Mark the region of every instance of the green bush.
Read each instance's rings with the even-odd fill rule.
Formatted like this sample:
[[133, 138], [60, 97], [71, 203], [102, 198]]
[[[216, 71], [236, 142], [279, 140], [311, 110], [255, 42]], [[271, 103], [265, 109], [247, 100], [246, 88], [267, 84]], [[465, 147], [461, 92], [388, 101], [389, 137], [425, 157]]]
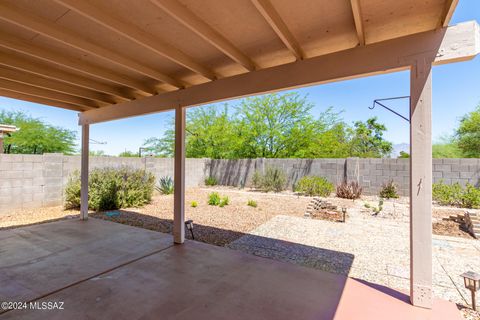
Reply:
[[191, 203], [191, 207], [196, 208], [198, 205], [197, 201], [192, 201]]
[[285, 190], [286, 186], [287, 179], [285, 174], [283, 170], [279, 168], [273, 167], [267, 167], [264, 175], [257, 171], [254, 174], [252, 178], [252, 183], [255, 188], [268, 192], [272, 191], [279, 192]]
[[476, 209], [480, 208], [480, 189], [475, 187], [471, 184], [467, 184], [466, 187], [463, 192], [461, 199], [462, 207], [469, 208], [476, 208]]
[[390, 180], [382, 185], [382, 187], [379, 193], [380, 198], [393, 199], [399, 198], [398, 190], [397, 185], [393, 180]]
[[230, 201], [229, 203], [229, 197], [227, 196], [225, 196], [221, 198], [219, 205], [221, 207], [225, 207], [223, 206], [229, 205]]
[[217, 192], [213, 192], [209, 194], [208, 204], [210, 205], [217, 206], [220, 204], [221, 198], [219, 193]]
[[461, 206], [461, 198], [463, 193], [463, 189], [461, 185], [457, 183], [450, 185], [445, 184], [441, 181], [438, 183], [434, 183], [432, 186], [432, 198], [436, 201], [441, 205]]
[[334, 190], [334, 185], [325, 178], [317, 176], [304, 176], [299, 180], [294, 189], [297, 193], [298, 192], [305, 194], [309, 196], [320, 196], [325, 197], [330, 195]]
[[[89, 209], [98, 211], [113, 210], [121, 208], [136, 207], [142, 206], [150, 202], [154, 188], [155, 178], [151, 173], [147, 173], [145, 170], [133, 169], [126, 167], [120, 168], [113, 168], [93, 169], [89, 174], [89, 198], [88, 205]], [[65, 190], [65, 208], [71, 209], [80, 207], [80, 176], [79, 172], [74, 172], [70, 177]]]
[[451, 185], [444, 184], [442, 180], [438, 183], [434, 183], [432, 187], [432, 193], [433, 199], [442, 205], [448, 205], [461, 207], [468, 208], [480, 208], [480, 189], [472, 185], [467, 183], [465, 187], [462, 187], [459, 183], [455, 183]]
[[247, 205], [255, 208], [257, 207], [257, 202], [253, 200], [248, 200]]
[[208, 176], [210, 177], [205, 178], [204, 182], [206, 186], [214, 186], [218, 184], [218, 182], [216, 178], [212, 176]]
[[160, 192], [161, 194], [168, 195], [173, 193], [174, 191], [174, 183], [172, 178], [168, 176], [165, 176], [161, 178], [160, 177], [159, 184], [156, 188], [156, 190]]

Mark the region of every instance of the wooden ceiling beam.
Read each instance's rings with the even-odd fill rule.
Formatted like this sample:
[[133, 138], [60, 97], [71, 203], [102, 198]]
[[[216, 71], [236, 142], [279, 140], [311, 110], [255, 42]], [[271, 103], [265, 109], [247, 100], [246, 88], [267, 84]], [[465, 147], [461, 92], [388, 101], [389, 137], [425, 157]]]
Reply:
[[212, 71], [198, 63], [191, 57], [169, 44], [149, 34], [140, 28], [124, 22], [109, 14], [104, 12], [99, 8], [84, 1], [72, 0], [55, 0], [59, 3], [85, 17], [103, 26], [156, 53], [178, 64], [211, 80], [215, 80], [216, 76]]
[[172, 17], [195, 33], [210, 44], [215, 47], [233, 60], [241, 65], [250, 71], [257, 69], [253, 61], [236, 47], [232, 43], [204, 21], [197, 16], [186, 7], [177, 1], [175, 0], [151, 0], [151, 2], [166, 12]]
[[40, 34], [82, 51], [96, 56], [102, 59], [107, 60], [130, 70], [159, 81], [167, 83], [175, 87], [180, 88], [184, 86], [176, 80], [136, 61], [96, 44], [76, 33], [61, 27], [53, 25], [51, 21], [27, 13], [9, 4], [0, 2], [0, 19]]
[[0, 66], [0, 78], [8, 80], [14, 81], [33, 86], [62, 93], [96, 101], [102, 107], [116, 103], [113, 97], [104, 94], [68, 84], [36, 75], [32, 74], [28, 74], [24, 72]]
[[449, 23], [458, 4], [459, 0], [446, 0], [444, 9], [441, 18], [439, 25], [439, 27], [447, 27]]
[[28, 85], [18, 82], [2, 79], [0, 79], [0, 88], [11, 91], [13, 91], [43, 98], [58, 101], [67, 103], [81, 107], [88, 108], [98, 108], [99, 104], [93, 101], [49, 90]]
[[251, 0], [257, 9], [271, 27], [286, 46], [296, 58], [297, 60], [301, 60], [305, 57], [302, 49], [297, 41], [286, 25], [285, 23], [269, 0]]
[[53, 100], [25, 94], [20, 93], [13, 91], [2, 89], [0, 87], [0, 96], [1, 96], [18, 100], [26, 101], [43, 105], [46, 105], [74, 111], [83, 112], [92, 108], [83, 107], [63, 102]]
[[115, 101], [118, 102], [135, 99], [135, 97], [130, 95], [129, 93], [117, 88], [101, 83], [95, 81], [91, 79], [71, 74], [57, 69], [36, 61], [27, 60], [15, 55], [0, 52], [0, 65], [2, 65], [26, 72], [35, 74], [56, 80], [68, 83], [96, 91], [105, 93], [114, 96]]
[[326, 83], [403, 70], [407, 70], [419, 61], [436, 65], [441, 64], [470, 60], [480, 53], [480, 26], [475, 22], [467, 22], [439, 30], [420, 33], [341, 51], [316, 57], [220, 79], [216, 81], [204, 83], [181, 90], [163, 93], [158, 95], [86, 112], [80, 114], [79, 124], [89, 124], [169, 110], [179, 107], [189, 107], [213, 103], [258, 94], [262, 94], [301, 87]]
[[84, 74], [105, 80], [137, 90], [141, 91], [143, 94], [137, 96], [148, 95], [156, 94], [156, 90], [138, 81], [132, 80], [125, 77], [100, 66], [97, 66], [84, 61], [77, 60], [70, 57], [59, 54], [51, 50], [45, 49], [18, 39], [4, 33], [0, 33], [0, 39], [2, 39], [0, 46], [9, 49], [26, 54], [63, 67], [66, 67], [75, 71], [81, 72]]
[[354, 19], [355, 27], [357, 35], [359, 41], [359, 45], [364, 46], [366, 43], [365, 37], [365, 33], [360, 4], [360, 0], [351, 0], [351, 5]]

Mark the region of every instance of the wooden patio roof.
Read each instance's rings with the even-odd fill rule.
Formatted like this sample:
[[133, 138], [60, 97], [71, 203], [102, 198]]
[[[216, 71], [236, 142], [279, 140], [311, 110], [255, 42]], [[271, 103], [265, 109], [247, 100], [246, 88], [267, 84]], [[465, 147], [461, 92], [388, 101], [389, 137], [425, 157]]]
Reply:
[[[280, 66], [288, 66], [330, 54], [360, 47], [366, 48], [395, 39], [441, 29], [448, 24], [458, 0], [401, 1], [393, 0], [228, 0], [101, 0], [89, 1], [63, 0], [3, 0], [0, 4], [0, 95], [78, 111], [94, 110], [98, 116], [106, 106], [110, 115], [117, 105], [124, 105], [130, 109], [136, 106], [124, 102], [141, 101], [153, 95], [161, 96], [170, 92], [182, 92], [189, 88], [264, 70], [275, 70]], [[111, 115], [98, 120], [95, 116], [89, 123], [111, 119]], [[180, 100], [176, 94], [168, 102]], [[266, 73], [267, 78], [275, 75]]]

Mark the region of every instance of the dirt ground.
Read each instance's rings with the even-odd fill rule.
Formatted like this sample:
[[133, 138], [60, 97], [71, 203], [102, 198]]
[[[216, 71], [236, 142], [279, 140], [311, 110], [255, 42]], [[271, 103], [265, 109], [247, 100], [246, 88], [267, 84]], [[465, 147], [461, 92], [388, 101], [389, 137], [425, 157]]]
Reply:
[[[296, 197], [281, 195], [239, 191], [234, 189], [218, 188], [213, 189], [203, 188], [191, 188], [186, 190], [185, 220], [193, 219], [195, 240], [222, 246], [239, 238], [279, 214], [298, 216], [303, 216], [306, 207], [310, 199], [305, 197]], [[93, 213], [94, 217], [105, 219], [158, 231], [171, 233], [173, 220], [173, 195], [157, 195], [150, 204], [144, 207], [105, 213]], [[229, 197], [229, 205], [222, 207], [207, 205], [208, 196], [211, 191], [218, 191], [220, 195]], [[257, 208], [246, 205], [249, 200], [257, 201]], [[191, 206], [192, 201], [197, 201], [198, 207]], [[191, 235], [187, 232], [187, 237], [191, 239]]]

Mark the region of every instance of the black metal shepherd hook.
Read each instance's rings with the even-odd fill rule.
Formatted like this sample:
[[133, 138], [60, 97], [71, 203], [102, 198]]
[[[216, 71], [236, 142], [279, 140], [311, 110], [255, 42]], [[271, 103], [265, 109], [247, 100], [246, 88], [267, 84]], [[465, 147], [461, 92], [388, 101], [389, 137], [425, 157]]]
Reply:
[[408, 122], [410, 122], [410, 119], [404, 116], [399, 113], [388, 107], [382, 103], [378, 102], [381, 101], [395, 100], [402, 99], [410, 99], [410, 96], [400, 96], [398, 97], [387, 98], [381, 99], [375, 99], [373, 102], [373, 103], [372, 107], [369, 107], [370, 110], [373, 110], [377, 104], [389, 111], [393, 113], [402, 118]]

